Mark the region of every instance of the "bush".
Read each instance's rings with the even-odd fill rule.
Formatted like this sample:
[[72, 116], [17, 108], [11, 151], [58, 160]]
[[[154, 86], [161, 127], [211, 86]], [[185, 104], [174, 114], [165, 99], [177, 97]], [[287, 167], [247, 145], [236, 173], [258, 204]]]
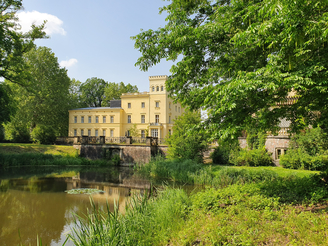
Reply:
[[230, 149], [226, 148], [228, 147], [221, 146], [217, 146], [211, 154], [210, 156], [214, 164], [220, 164], [225, 165], [229, 163], [229, 159]]
[[37, 142], [40, 144], [52, 144], [55, 142], [56, 138], [56, 134], [52, 127], [47, 126], [43, 125], [37, 125], [32, 132], [32, 137], [33, 141]]
[[230, 154], [229, 162], [234, 165], [237, 166], [273, 166], [273, 162], [271, 156], [264, 147], [260, 149], [251, 149], [253, 150], [241, 149], [241, 150], [237, 152], [235, 151]]
[[319, 128], [314, 128], [298, 134], [292, 137], [287, 154], [280, 157], [280, 163], [283, 167], [288, 168], [294, 169], [317, 170], [326, 170], [328, 166], [328, 157], [327, 153], [328, 147], [327, 135]]

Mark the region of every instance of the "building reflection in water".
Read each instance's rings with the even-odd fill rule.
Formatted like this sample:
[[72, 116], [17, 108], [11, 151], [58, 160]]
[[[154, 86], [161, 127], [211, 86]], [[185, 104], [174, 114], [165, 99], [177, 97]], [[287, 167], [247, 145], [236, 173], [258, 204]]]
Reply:
[[[73, 213], [80, 216], [87, 213], [87, 209], [91, 209], [90, 202], [90, 196], [82, 194], [76, 195], [67, 194], [65, 190], [80, 188], [94, 188], [105, 191], [102, 193], [92, 195], [94, 201], [97, 207], [102, 208], [106, 208], [106, 201], [113, 212], [114, 207], [114, 200], [118, 206], [120, 212], [124, 213], [126, 204], [129, 198], [135, 194], [139, 194], [143, 195], [148, 193], [150, 188], [150, 183], [145, 180], [135, 178], [132, 171], [128, 169], [117, 170], [117, 168], [107, 172], [103, 170], [99, 171], [72, 171], [58, 174], [58, 172], [49, 174], [33, 176], [32, 174], [25, 178], [18, 178], [16, 174], [13, 178], [7, 177], [5, 179], [0, 177], [0, 241], [2, 246], [23, 244], [24, 245], [36, 245], [36, 237], [42, 238], [42, 243], [46, 245], [57, 246], [62, 244], [69, 227], [73, 221]], [[65, 244], [68, 246], [72, 244]]]

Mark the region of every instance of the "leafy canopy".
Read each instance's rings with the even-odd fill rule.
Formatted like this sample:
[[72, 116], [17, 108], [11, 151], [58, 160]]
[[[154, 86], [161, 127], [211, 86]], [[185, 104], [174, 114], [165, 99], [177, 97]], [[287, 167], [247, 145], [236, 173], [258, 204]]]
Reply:
[[42, 125], [53, 128], [56, 135], [67, 135], [68, 127], [69, 91], [71, 81], [68, 76], [66, 68], [60, 68], [57, 57], [48, 47], [40, 47], [31, 50], [24, 55], [25, 62], [28, 67], [28, 71], [31, 75], [31, 79], [25, 83], [30, 84], [28, 89], [19, 85], [6, 80], [5, 83], [11, 88], [11, 97], [13, 101], [11, 106], [16, 109], [9, 122], [5, 126], [8, 137], [15, 139], [14, 137], [17, 132], [23, 132], [25, 137], [26, 132], [31, 132], [37, 125]]
[[169, 147], [168, 152], [168, 158], [181, 160], [188, 159], [195, 160], [199, 163], [203, 163], [203, 153], [207, 148], [207, 144], [208, 136], [205, 134], [197, 134], [194, 132], [195, 128], [201, 121], [201, 116], [199, 112], [194, 112], [186, 111], [183, 115], [179, 116], [174, 122], [173, 131], [172, 135], [168, 136], [167, 143]]
[[46, 37], [43, 30], [45, 23], [43, 25], [39, 26], [32, 25], [31, 30], [27, 33], [23, 33], [20, 31], [20, 27], [17, 21], [16, 13], [22, 8], [22, 0], [0, 0], [0, 69], [0, 77], [21, 85], [26, 86], [31, 75], [27, 70], [23, 55], [35, 47], [34, 41], [37, 39]]
[[[171, 67], [171, 74], [166, 85], [172, 96], [192, 110], [200, 108], [207, 109], [209, 116], [205, 130], [213, 131], [213, 138], [226, 137], [230, 135], [238, 135], [247, 125], [262, 130], [266, 130], [278, 125], [279, 118], [285, 117], [292, 122], [293, 130], [312, 124], [328, 128], [328, 76], [327, 72], [328, 60], [328, 1], [296, 0], [173, 0], [159, 12], [167, 12], [166, 26], [155, 30], [146, 30], [133, 37], [136, 47], [142, 55], [135, 64], [145, 71], [157, 64], [163, 59], [176, 61], [182, 59]], [[284, 102], [287, 95], [296, 91], [298, 100], [293, 104], [276, 107], [277, 103]]]

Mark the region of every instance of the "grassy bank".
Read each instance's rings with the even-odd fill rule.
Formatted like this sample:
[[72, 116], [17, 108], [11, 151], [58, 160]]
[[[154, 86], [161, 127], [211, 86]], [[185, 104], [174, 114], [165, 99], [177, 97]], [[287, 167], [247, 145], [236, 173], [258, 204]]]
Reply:
[[27, 153], [38, 154], [44, 154], [55, 155], [66, 156], [75, 157], [79, 154], [77, 149], [76, 149], [72, 146], [51, 145], [31, 144], [9, 143], [0, 143], [0, 154], [23, 154]]
[[50, 145], [30, 144], [4, 143], [0, 143], [0, 167], [19, 166], [45, 166], [54, 165], [58, 166], [73, 165], [89, 165], [98, 166], [115, 165], [109, 160], [91, 160], [84, 158], [79, 158], [78, 155], [79, 155], [78, 150], [71, 146]]
[[144, 198], [135, 198], [131, 200], [130, 208], [124, 216], [117, 212], [101, 211], [95, 209], [84, 219], [78, 218], [75, 224], [81, 228], [69, 235], [76, 245], [326, 245], [328, 241], [327, 237], [328, 221], [327, 205], [328, 193], [326, 184], [317, 173], [308, 171], [302, 172], [277, 168], [261, 168], [207, 167], [191, 161], [178, 162], [158, 159], [150, 163], [137, 168], [139, 175], [147, 176], [155, 180], [169, 179], [186, 183], [199, 184], [203, 185], [204, 189], [190, 194], [179, 188], [166, 187], [157, 191], [150, 199]]

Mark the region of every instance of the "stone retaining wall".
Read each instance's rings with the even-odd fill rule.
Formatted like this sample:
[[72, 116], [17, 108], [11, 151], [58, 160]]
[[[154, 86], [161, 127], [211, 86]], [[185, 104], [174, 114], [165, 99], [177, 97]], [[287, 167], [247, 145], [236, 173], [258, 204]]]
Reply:
[[[272, 158], [277, 166], [279, 166], [279, 157], [285, 153], [288, 147], [289, 141], [290, 143], [290, 138], [287, 136], [268, 136], [265, 143], [266, 149], [272, 154]], [[246, 148], [247, 146], [246, 137], [240, 137], [239, 139], [239, 143], [241, 148]]]

